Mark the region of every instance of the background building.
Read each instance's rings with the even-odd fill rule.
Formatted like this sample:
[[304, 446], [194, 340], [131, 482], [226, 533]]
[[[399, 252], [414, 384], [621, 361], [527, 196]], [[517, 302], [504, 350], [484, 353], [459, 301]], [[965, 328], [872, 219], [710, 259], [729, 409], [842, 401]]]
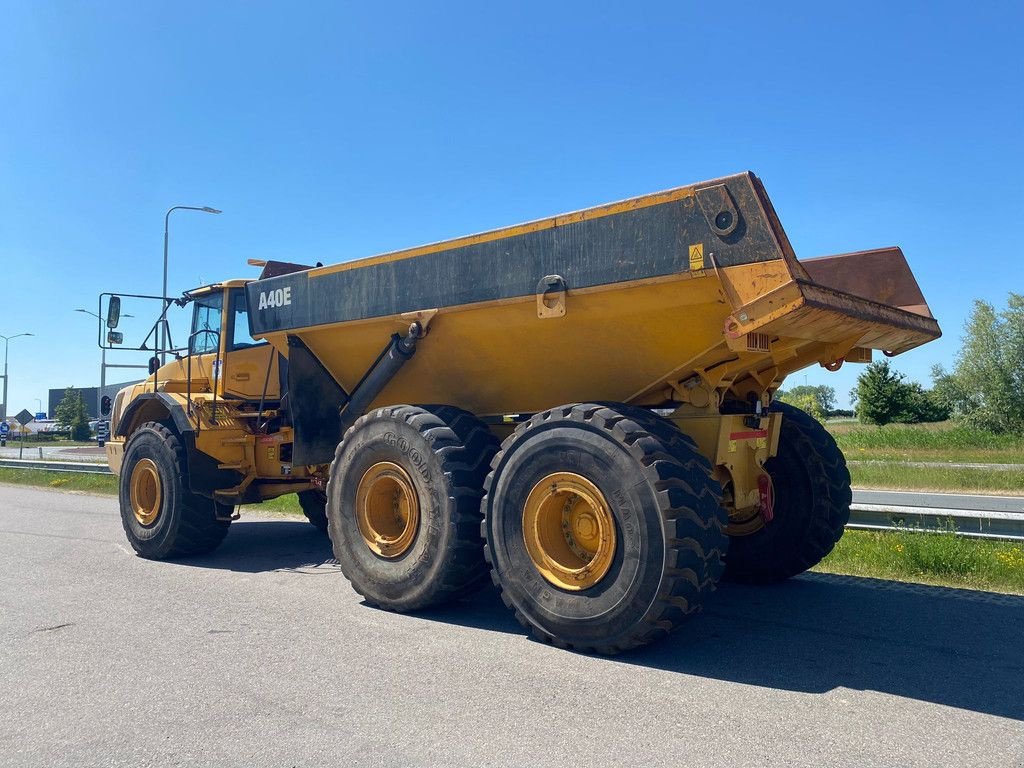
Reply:
[[[91, 419], [99, 418], [99, 399], [105, 394], [113, 398], [119, 390], [135, 382], [131, 381], [106, 385], [102, 390], [98, 387], [75, 388], [82, 396]], [[57, 406], [65, 396], [66, 388], [49, 389], [48, 400], [48, 415], [52, 418]]]

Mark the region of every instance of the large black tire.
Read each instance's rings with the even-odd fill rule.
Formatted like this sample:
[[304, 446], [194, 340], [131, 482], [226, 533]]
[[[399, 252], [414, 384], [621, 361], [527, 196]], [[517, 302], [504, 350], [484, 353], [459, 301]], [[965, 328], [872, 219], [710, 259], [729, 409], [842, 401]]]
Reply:
[[756, 584], [777, 582], [801, 573], [814, 566], [830, 553], [842, 535], [849, 519], [852, 496], [850, 475], [843, 455], [832, 437], [818, 421], [798, 408], [777, 401], [771, 408], [783, 415], [777, 456], [768, 460], [765, 465], [774, 487], [774, 519], [749, 535], [733, 536], [726, 560], [725, 578], [738, 582]]
[[[215, 549], [227, 534], [233, 507], [193, 493], [189, 489], [186, 451], [179, 436], [162, 424], [148, 421], [132, 434], [126, 446], [119, 479], [119, 497], [122, 523], [131, 546], [142, 557], [159, 560], [206, 553]], [[155, 470], [156, 478], [150, 476], [158, 489], [159, 501], [154, 519], [145, 524], [136, 516], [132, 501], [132, 481], [137, 465], [144, 461]]]
[[[610, 654], [645, 645], [667, 634], [700, 608], [721, 575], [728, 539], [723, 531], [728, 519], [721, 505], [721, 490], [710, 465], [690, 439], [665, 420], [639, 408], [613, 404], [585, 403], [564, 406], [534, 415], [504, 441], [485, 485], [483, 533], [486, 539], [485, 553], [504, 602], [537, 639], [580, 651]], [[530, 496], [549, 475], [564, 472], [583, 477], [597, 488], [608, 503], [616, 531], [615, 551], [607, 572], [598, 582], [575, 590], [564, 589], [545, 577], [533, 562], [524, 539], [524, 513]]]
[[[340, 567], [355, 589], [369, 603], [389, 610], [410, 611], [436, 605], [467, 595], [486, 582], [487, 572], [479, 530], [483, 481], [499, 443], [484, 423], [468, 412], [454, 407], [400, 405], [377, 409], [362, 417], [347, 431], [336, 452], [327, 487], [328, 530]], [[356, 496], [359, 485], [370, 469], [385, 462], [395, 464], [406, 472], [418, 501], [420, 518], [414, 537], [406, 550], [397, 556], [384, 556], [370, 548], [359, 528]]]
[[297, 493], [298, 500], [304, 515], [310, 523], [323, 533], [328, 533], [328, 521], [326, 509], [327, 499], [325, 491], [318, 489], [311, 489]]

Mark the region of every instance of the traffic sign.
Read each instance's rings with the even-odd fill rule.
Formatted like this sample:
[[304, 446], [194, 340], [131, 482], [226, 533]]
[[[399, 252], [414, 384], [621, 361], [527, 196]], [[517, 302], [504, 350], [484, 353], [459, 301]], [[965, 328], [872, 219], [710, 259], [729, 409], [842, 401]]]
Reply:
[[10, 430], [10, 426], [8, 422], [4, 421], [5, 422], [0, 422], [0, 435], [5, 437], [9, 434]]
[[15, 417], [18, 422], [23, 426], [27, 425], [30, 421], [31, 422], [34, 418], [33, 414], [26, 410], [28, 409], [24, 409], [15, 416]]

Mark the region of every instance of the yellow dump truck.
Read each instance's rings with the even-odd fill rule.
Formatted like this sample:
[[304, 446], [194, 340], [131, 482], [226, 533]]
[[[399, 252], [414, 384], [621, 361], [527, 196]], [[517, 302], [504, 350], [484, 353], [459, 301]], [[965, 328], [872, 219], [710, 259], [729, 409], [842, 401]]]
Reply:
[[[721, 577], [755, 583], [776, 581], [802, 572], [824, 557], [843, 533], [852, 496], [844, 456], [817, 420], [772, 398], [788, 374], [817, 363], [829, 369], [872, 360], [872, 349], [897, 355], [941, 334], [899, 248], [798, 261], [757, 176], [745, 173], [498, 230], [330, 266], [264, 262], [259, 279], [222, 281], [161, 301], [158, 331], [176, 306], [192, 306], [191, 332], [181, 348], [158, 349], [146, 381], [120, 391], [112, 405], [108, 463], [119, 476], [122, 521], [131, 545], [144, 557], [159, 559], [207, 553], [224, 539], [238, 507], [294, 492], [310, 522], [327, 532], [344, 573], [369, 604], [409, 612], [463, 596], [491, 577], [509, 608], [540, 639], [584, 651], [614, 653], [661, 638], [698, 609]], [[118, 327], [122, 295], [101, 296], [102, 345], [124, 345]]]

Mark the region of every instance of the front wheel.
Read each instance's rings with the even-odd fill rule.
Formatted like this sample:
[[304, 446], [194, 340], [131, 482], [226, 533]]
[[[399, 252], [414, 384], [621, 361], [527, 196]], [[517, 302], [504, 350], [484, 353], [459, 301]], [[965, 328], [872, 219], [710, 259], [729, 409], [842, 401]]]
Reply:
[[725, 579], [745, 583], [772, 583], [794, 576], [814, 566], [830, 553], [842, 535], [849, 519], [852, 496], [850, 476], [842, 453], [832, 437], [818, 421], [803, 411], [788, 404], [777, 402], [771, 408], [783, 414], [777, 455], [766, 462], [765, 467], [775, 488], [774, 518], [752, 533], [732, 537], [726, 561]]
[[227, 534], [233, 507], [193, 493], [189, 490], [188, 483], [186, 452], [179, 436], [160, 423], [149, 422], [142, 425], [131, 437], [126, 447], [119, 480], [119, 498], [122, 524], [131, 547], [142, 557], [158, 560], [205, 553], [217, 548]]

